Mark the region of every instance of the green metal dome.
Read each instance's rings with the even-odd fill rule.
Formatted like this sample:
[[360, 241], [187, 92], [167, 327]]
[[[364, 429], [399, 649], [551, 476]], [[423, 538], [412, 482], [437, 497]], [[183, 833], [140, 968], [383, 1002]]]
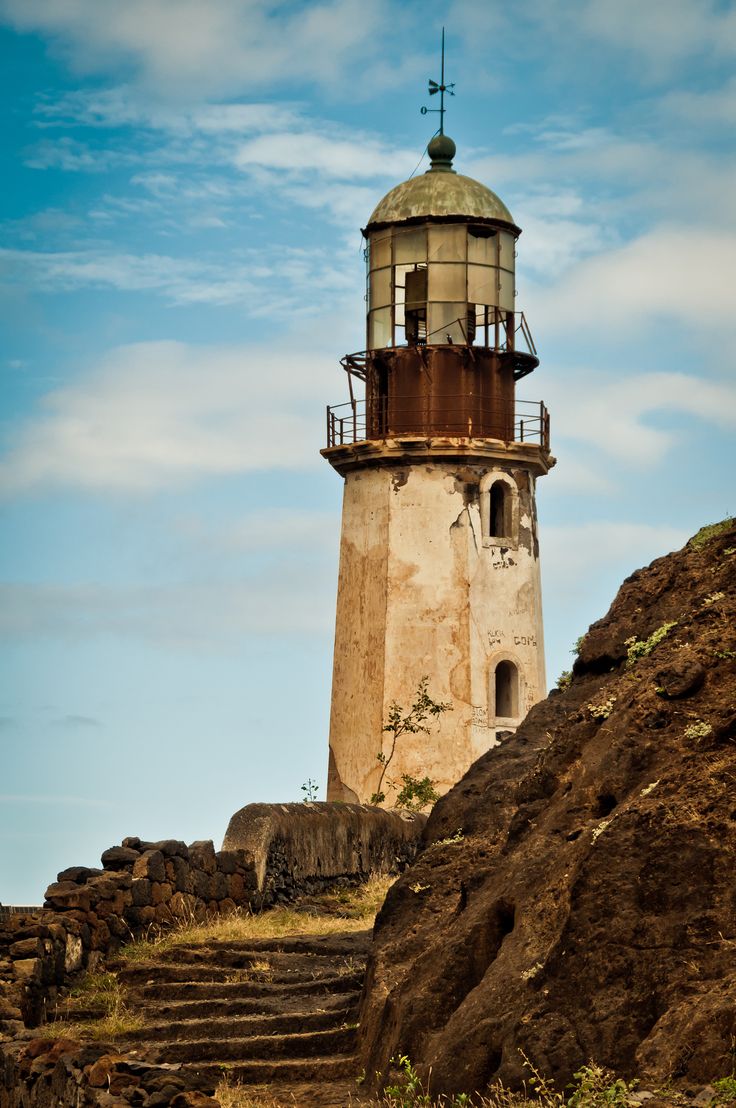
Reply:
[[423, 174], [405, 181], [392, 189], [380, 202], [371, 215], [365, 230], [373, 230], [387, 225], [421, 221], [427, 219], [472, 220], [505, 224], [518, 231], [509, 210], [494, 192], [476, 180], [456, 173], [451, 167], [451, 160], [455, 152], [455, 144], [445, 135], [434, 138], [428, 148], [432, 163], [431, 168]]

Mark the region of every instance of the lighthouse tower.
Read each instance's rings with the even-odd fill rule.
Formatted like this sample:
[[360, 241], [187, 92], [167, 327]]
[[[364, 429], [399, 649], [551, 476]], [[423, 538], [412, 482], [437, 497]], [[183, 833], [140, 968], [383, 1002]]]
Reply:
[[430, 733], [404, 734], [399, 741], [383, 788], [389, 807], [405, 775], [432, 779], [439, 793], [449, 790], [475, 759], [515, 729], [530, 707], [546, 694], [535, 484], [555, 463], [549, 452], [549, 418], [543, 403], [516, 399], [516, 383], [537, 368], [538, 360], [527, 322], [515, 304], [515, 256], [519, 229], [505, 205], [488, 187], [453, 170], [455, 143], [442, 132], [429, 142], [430, 169], [392, 189], [375, 208], [363, 233], [367, 243], [367, 349], [342, 358], [349, 389], [349, 402], [327, 409], [327, 447], [321, 453], [344, 479], [344, 490], [330, 730], [328, 800], [367, 801], [376, 789], [382, 768], [376, 756], [389, 754], [391, 736], [383, 731], [393, 701], [408, 710], [425, 675], [432, 699], [451, 703], [452, 709], [431, 722]]

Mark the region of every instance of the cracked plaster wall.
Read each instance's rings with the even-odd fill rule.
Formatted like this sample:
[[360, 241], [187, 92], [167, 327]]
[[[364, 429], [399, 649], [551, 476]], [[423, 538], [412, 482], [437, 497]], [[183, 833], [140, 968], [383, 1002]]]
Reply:
[[[367, 800], [378, 784], [378, 749], [389, 755], [391, 736], [381, 732], [392, 700], [408, 708], [425, 673], [432, 699], [452, 702], [453, 709], [431, 724], [431, 734], [402, 735], [388, 775], [398, 781], [403, 772], [432, 778], [443, 793], [461, 777], [473, 761], [497, 741], [497, 732], [512, 730], [528, 709], [546, 694], [539, 567], [533, 475], [525, 469], [497, 469], [518, 488], [518, 542], [505, 547], [482, 537], [480, 481], [495, 470], [491, 465], [436, 464], [366, 468], [349, 473], [345, 481], [333, 681], [328, 799]], [[514, 720], [495, 719], [491, 676], [499, 660], [513, 660], [520, 672], [520, 716]]]

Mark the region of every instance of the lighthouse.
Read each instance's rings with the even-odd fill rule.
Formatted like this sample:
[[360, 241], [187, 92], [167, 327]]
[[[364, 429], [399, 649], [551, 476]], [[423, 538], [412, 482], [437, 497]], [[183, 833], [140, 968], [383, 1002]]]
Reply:
[[520, 230], [505, 204], [487, 186], [454, 170], [455, 142], [441, 131], [428, 144], [429, 170], [394, 187], [376, 206], [364, 230], [367, 277], [366, 349], [343, 357], [349, 400], [327, 409], [327, 446], [321, 452], [344, 481], [329, 747], [328, 800], [366, 802], [375, 791], [392, 737], [383, 730], [393, 703], [408, 710], [424, 677], [430, 697], [453, 707], [432, 720], [428, 733], [402, 734], [382, 788], [390, 807], [404, 776], [430, 778], [439, 794], [448, 790], [479, 756], [513, 732], [531, 706], [546, 694], [539, 553], [535, 497], [536, 480], [551, 469], [548, 414], [543, 402], [517, 398], [516, 387], [540, 364], [528, 324], [515, 302], [515, 263]]

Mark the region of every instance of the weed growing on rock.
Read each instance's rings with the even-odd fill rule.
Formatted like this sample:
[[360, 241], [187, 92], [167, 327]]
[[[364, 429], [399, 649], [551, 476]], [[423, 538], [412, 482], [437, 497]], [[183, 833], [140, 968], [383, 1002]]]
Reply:
[[433, 845], [438, 845], [442, 846], [455, 844], [464, 841], [465, 837], [461, 828], [458, 828], [454, 834], [439, 840], [436, 840]]
[[703, 601], [703, 606], [709, 606], [725, 598], [725, 593], [722, 591], [717, 591], [705, 597]]
[[714, 657], [723, 660], [728, 660], [736, 658], [736, 650], [713, 650]]
[[715, 1089], [716, 1095], [711, 1103], [714, 1105], [721, 1105], [732, 1104], [736, 1102], [736, 1076], [732, 1075], [727, 1077], [719, 1079], [713, 1082], [713, 1088]]
[[[420, 732], [430, 734], [426, 721], [440, 716], [444, 713], [452, 710], [452, 704], [434, 701], [428, 693], [429, 677], [425, 675], [420, 679], [414, 702], [407, 712], [395, 701], [390, 705], [388, 721], [383, 728], [383, 732], [392, 735], [388, 756], [381, 751], [376, 756], [381, 769], [377, 788], [370, 798], [370, 804], [381, 804], [387, 799], [383, 786], [385, 781], [398, 792], [397, 786], [385, 777], [395, 753], [398, 741], [406, 734], [415, 734]], [[434, 783], [428, 778], [424, 778], [432, 790]], [[408, 778], [412, 783], [412, 789], [416, 779]], [[422, 786], [424, 782], [416, 782], [416, 786]]]
[[602, 820], [594, 829], [592, 833], [592, 842], [594, 842], [603, 834], [606, 829], [610, 826], [611, 820]]
[[306, 782], [301, 785], [301, 790], [303, 794], [302, 801], [305, 803], [310, 803], [318, 801], [319, 787], [317, 782], [310, 777]]
[[709, 723], [698, 720], [685, 728], [684, 735], [686, 739], [696, 739], [705, 738], [712, 734], [712, 727]]
[[568, 670], [564, 670], [557, 679], [556, 683], [556, 687], [560, 689], [565, 689], [571, 686], [572, 680], [572, 672]]
[[698, 531], [689, 541], [688, 545], [697, 550], [702, 550], [705, 545], [731, 527], [734, 521], [732, 517], [730, 517], [720, 522], [705, 526]]
[[590, 703], [587, 706], [588, 711], [594, 718], [602, 720], [608, 719], [612, 711], [617, 698], [612, 694], [607, 700], [597, 705]]
[[648, 656], [677, 624], [677, 620], [666, 622], [657, 629], [645, 640], [637, 640], [634, 635], [624, 641], [627, 648], [627, 656], [626, 665], [629, 669], [641, 658]]

